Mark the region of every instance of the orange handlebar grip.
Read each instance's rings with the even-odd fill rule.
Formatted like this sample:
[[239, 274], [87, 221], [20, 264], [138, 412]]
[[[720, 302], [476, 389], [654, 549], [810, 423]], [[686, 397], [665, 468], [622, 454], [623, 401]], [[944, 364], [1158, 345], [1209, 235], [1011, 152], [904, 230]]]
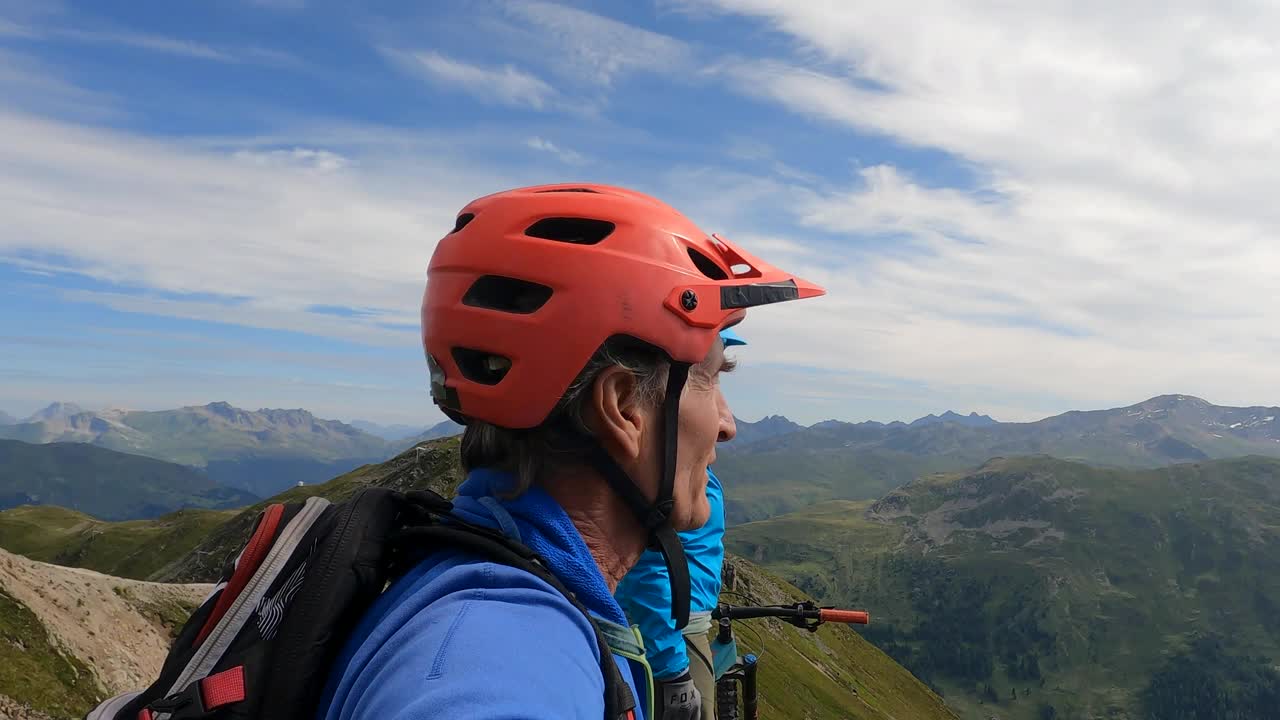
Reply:
[[822, 609], [820, 611], [820, 619], [825, 622], [833, 622], [857, 624], [869, 624], [869, 613], [865, 611]]

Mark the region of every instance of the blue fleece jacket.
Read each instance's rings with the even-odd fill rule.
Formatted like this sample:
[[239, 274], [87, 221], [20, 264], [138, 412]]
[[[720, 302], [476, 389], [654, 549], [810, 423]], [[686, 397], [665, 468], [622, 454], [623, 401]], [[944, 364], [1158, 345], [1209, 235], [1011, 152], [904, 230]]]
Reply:
[[[645, 644], [646, 656], [656, 679], [669, 679], [682, 675], [690, 666], [682, 633], [676, 630], [671, 614], [671, 597], [669, 575], [661, 554], [651, 550], [645, 552], [640, 561], [620, 582], [615, 595], [633, 623], [638, 625]], [[724, 556], [723, 537], [725, 531], [724, 498], [721, 482], [708, 467], [707, 499], [711, 509], [710, 517], [704, 526], [696, 530], [679, 533], [685, 550], [691, 582], [691, 613], [708, 612], [716, 607], [721, 587], [721, 570]]]
[[[466, 718], [470, 720], [544, 720], [561, 719], [602, 720], [604, 680], [598, 665], [599, 651], [590, 622], [552, 587], [529, 573], [453, 550], [433, 553], [381, 595], [356, 628], [332, 669], [318, 715], [318, 720], [433, 720], [437, 718]], [[513, 501], [493, 498], [513, 479], [508, 474], [474, 470], [460, 487], [454, 502], [456, 513], [468, 521], [517, 533], [521, 541], [542, 555], [550, 569], [592, 614], [622, 625], [627, 621], [577, 530], [561, 507], [546, 493], [534, 487]], [[630, 685], [638, 704], [643, 702], [626, 659], [615, 655], [624, 680]], [[642, 708], [637, 707], [636, 720], [643, 720]]]

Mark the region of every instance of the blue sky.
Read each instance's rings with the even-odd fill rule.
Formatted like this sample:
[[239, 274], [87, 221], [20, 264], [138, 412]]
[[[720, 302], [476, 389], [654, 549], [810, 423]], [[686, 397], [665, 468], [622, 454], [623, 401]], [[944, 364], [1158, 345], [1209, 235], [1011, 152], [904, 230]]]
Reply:
[[504, 187], [571, 180], [625, 184], [667, 199], [704, 226], [829, 287], [827, 298], [754, 313], [742, 330], [752, 341], [727, 389], [739, 417], [781, 412], [801, 421], [911, 418], [949, 408], [1023, 421], [1071, 409], [1125, 405], [1161, 393], [1190, 393], [1221, 404], [1280, 404], [1280, 256], [1274, 241], [1280, 218], [1268, 190], [1277, 180], [1275, 57], [1262, 10], [1224, 2], [1208, 14], [1151, 4], [1081, 13], [1065, 2], [1023, 9], [931, 2], [806, 4], [770, 0], [506, 1], [337, 3], [312, 0], [106, 3], [0, 0], [0, 255], [0, 410], [22, 416], [53, 400], [150, 410], [223, 400], [245, 407], [306, 407], [325, 417], [426, 424], [441, 418], [429, 403], [415, 314], [430, 250], [466, 200]]

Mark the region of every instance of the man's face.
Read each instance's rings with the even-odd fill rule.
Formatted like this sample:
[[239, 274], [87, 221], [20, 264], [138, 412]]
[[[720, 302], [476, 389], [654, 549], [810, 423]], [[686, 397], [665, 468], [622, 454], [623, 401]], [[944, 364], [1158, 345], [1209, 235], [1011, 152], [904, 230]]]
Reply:
[[706, 497], [707, 467], [715, 462], [717, 442], [732, 440], [736, 432], [733, 415], [722, 392], [720, 383], [721, 375], [732, 370], [734, 364], [725, 358], [722, 342], [717, 341], [704, 361], [691, 368], [680, 402], [678, 446], [673, 494], [674, 501], [672, 524], [679, 531], [699, 528], [708, 521], [710, 510]]

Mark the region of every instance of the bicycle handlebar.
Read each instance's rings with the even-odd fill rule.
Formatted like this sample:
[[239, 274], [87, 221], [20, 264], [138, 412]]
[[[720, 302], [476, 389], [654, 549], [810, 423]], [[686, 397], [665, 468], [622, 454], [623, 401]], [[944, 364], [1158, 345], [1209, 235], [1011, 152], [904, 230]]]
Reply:
[[845, 610], [830, 608], [819, 608], [814, 603], [806, 601], [788, 605], [760, 606], [735, 606], [724, 604], [718, 606], [712, 613], [713, 619], [739, 620], [772, 617], [783, 619], [799, 627], [812, 631], [825, 622], [834, 622], [850, 624], [868, 624], [870, 620], [869, 613], [865, 611]]

